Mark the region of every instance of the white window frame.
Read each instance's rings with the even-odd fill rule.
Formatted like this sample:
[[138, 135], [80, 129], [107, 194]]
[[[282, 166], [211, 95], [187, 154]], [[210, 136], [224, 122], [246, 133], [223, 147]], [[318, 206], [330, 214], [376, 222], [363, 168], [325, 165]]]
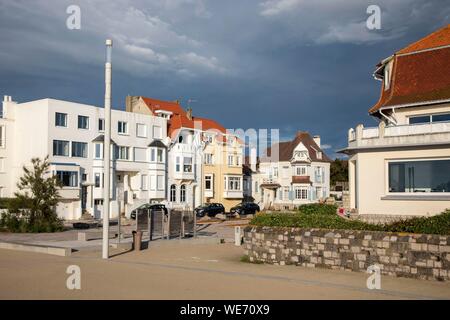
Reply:
[[[90, 121], [89, 116], [79, 115], [77, 117], [77, 128], [83, 130], [89, 130], [90, 126]], [[85, 119], [86, 121], [86, 127], [80, 127], [80, 119]]]
[[[214, 181], [213, 174], [205, 174], [205, 183], [204, 185], [205, 191], [213, 191], [214, 187]], [[206, 181], [209, 180], [210, 182], [210, 188], [207, 188], [206, 185]]]
[[[59, 112], [55, 112], [55, 127], [67, 128], [68, 119], [68, 115], [67, 113]], [[57, 124], [57, 116], [59, 115], [63, 115], [64, 117], [64, 123], [63, 125]]]
[[416, 195], [424, 196], [432, 198], [441, 195], [447, 196], [450, 195], [450, 192], [425, 192], [421, 193], [413, 192], [389, 192], [389, 163], [394, 162], [411, 162], [418, 161], [416, 162], [425, 161], [450, 160], [450, 157], [434, 157], [430, 158], [407, 158], [385, 159], [385, 195], [408, 196], [418, 196]]
[[[308, 187], [295, 187], [294, 191], [294, 195], [296, 200], [308, 200]], [[304, 196], [305, 194], [305, 198]]]
[[141, 174], [141, 190], [146, 191], [148, 190], [148, 178], [147, 174]]
[[119, 135], [128, 135], [128, 122], [124, 121], [118, 121], [117, 126], [117, 131]]
[[[136, 137], [145, 138], [147, 138], [147, 125], [142, 123], [136, 123]], [[143, 132], [139, 132], [142, 131], [140, 128], [144, 128], [143, 129]]]

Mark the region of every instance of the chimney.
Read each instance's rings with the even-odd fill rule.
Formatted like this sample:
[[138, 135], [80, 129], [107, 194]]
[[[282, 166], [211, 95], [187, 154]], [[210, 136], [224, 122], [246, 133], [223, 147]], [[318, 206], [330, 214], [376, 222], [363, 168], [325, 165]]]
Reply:
[[321, 140], [320, 135], [315, 135], [313, 138], [315, 142], [318, 146], [319, 147], [321, 147]]
[[129, 95], [127, 95], [125, 101], [126, 107], [126, 111], [128, 112], [132, 112], [132, 97]]
[[188, 108], [187, 111], [187, 118], [190, 120], [192, 120], [192, 108]]
[[257, 151], [256, 147], [251, 147], [250, 152], [250, 167], [253, 172], [256, 172], [257, 156]]
[[11, 96], [5, 95], [2, 103], [2, 109], [0, 113], [0, 118], [7, 118], [8, 113], [10, 113], [10, 115], [13, 115], [13, 111], [12, 107], [11, 110], [8, 110], [11, 106], [17, 104], [15, 101], [13, 101]]

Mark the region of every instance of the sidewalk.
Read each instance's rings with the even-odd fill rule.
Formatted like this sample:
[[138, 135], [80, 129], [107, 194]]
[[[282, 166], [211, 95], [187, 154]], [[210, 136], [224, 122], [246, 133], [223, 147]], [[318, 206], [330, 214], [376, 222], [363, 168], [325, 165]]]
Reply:
[[[1, 299], [126, 299], [450, 299], [450, 283], [416, 280], [383, 276], [381, 282], [382, 290], [369, 290], [365, 287], [368, 274], [320, 269], [313, 269], [291, 266], [259, 265], [239, 262], [244, 250], [231, 244], [191, 245], [172, 242], [162, 242], [157, 246], [152, 246], [147, 250], [138, 252], [110, 251], [113, 256], [109, 261], [101, 260], [99, 251], [88, 250], [76, 252], [70, 257], [59, 257], [40, 254], [0, 250], [0, 282], [5, 290], [0, 291]], [[66, 283], [67, 277], [66, 268], [70, 265], [78, 265], [81, 269], [81, 290], [67, 290]]]

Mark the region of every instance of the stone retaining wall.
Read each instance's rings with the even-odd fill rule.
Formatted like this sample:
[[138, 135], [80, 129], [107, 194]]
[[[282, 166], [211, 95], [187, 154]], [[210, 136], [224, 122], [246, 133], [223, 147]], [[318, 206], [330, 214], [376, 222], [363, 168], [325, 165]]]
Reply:
[[376, 264], [381, 268], [381, 274], [422, 279], [450, 280], [450, 236], [392, 233], [364, 231], [313, 229], [262, 227], [247, 226], [244, 231], [244, 242], [245, 252], [251, 262], [262, 262], [272, 264], [286, 265], [290, 264], [309, 267], [316, 267], [365, 272], [369, 266]]

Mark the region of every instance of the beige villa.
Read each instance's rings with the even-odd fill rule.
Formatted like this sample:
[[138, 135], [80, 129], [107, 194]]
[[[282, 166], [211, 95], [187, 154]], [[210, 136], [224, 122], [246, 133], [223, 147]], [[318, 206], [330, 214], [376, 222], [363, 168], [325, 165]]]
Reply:
[[381, 94], [378, 102], [369, 110], [369, 114], [379, 121], [378, 127], [365, 127], [361, 125], [348, 131], [348, 147], [341, 151], [349, 155], [350, 208], [362, 217], [403, 216], [416, 216], [437, 214], [450, 207], [450, 24], [399, 51], [379, 63], [376, 67], [374, 77], [381, 82]]

